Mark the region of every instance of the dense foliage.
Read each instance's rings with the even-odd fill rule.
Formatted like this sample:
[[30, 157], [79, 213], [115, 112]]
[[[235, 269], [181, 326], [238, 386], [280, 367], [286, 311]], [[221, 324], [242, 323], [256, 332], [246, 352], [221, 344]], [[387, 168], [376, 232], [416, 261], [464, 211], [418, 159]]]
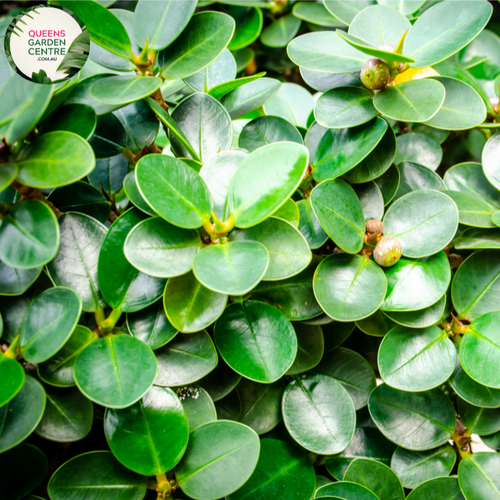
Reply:
[[[386, 0], [327, 0], [321, 2], [164, 0], [114, 3], [114, 1], [58, 1], [83, 19], [91, 38], [90, 58], [79, 73], [61, 84], [34, 84], [13, 73], [4, 54], [0, 55], [0, 450], [0, 497], [4, 500], [47, 498], [53, 500], [135, 500], [161, 498], [209, 500], [308, 500], [315, 498], [354, 500], [500, 500], [500, 282], [500, 64], [499, 25], [490, 21], [494, 5], [486, 1]], [[0, 18], [0, 35], [20, 10]]]

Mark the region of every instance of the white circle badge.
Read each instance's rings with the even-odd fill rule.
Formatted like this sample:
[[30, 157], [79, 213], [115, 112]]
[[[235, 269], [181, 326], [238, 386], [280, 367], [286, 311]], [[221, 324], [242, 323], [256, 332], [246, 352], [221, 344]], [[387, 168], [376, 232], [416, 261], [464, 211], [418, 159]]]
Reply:
[[67, 9], [57, 6], [50, 6], [40, 5], [25, 10], [14, 19], [9, 26], [5, 38], [5, 53], [10, 64], [15, 71], [25, 78], [36, 83], [49, 84], [62, 81], [75, 75], [83, 66], [87, 60], [90, 50], [90, 41], [88, 32], [82, 21], [73, 13]]

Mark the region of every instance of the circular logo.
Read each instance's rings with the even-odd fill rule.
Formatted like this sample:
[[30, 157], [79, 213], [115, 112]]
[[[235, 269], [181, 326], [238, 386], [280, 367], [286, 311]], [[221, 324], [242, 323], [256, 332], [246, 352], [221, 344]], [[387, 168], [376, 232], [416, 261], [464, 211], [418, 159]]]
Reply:
[[71, 77], [80, 71], [87, 60], [90, 50], [90, 41], [88, 32], [84, 24], [74, 13], [63, 7], [39, 5], [28, 9], [16, 16], [9, 26], [5, 38], [5, 53], [10, 64], [17, 73], [28, 80], [42, 84], [50, 84], [60, 82]]

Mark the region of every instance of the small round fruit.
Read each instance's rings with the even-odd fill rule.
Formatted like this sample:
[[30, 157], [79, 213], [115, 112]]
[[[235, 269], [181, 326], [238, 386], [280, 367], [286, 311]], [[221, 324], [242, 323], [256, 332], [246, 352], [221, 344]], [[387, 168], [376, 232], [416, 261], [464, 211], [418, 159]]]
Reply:
[[366, 221], [366, 232], [370, 234], [373, 234], [382, 235], [384, 231], [384, 225], [382, 221], [373, 218]]
[[397, 238], [391, 237], [383, 237], [376, 246], [373, 253], [375, 261], [382, 267], [390, 267], [396, 264], [399, 260], [401, 256], [402, 252], [402, 248], [401, 244]]
[[362, 68], [360, 76], [362, 82], [366, 88], [373, 90], [379, 90], [385, 88], [390, 78], [390, 72], [388, 66], [382, 59], [376, 58], [372, 58], [366, 62]]

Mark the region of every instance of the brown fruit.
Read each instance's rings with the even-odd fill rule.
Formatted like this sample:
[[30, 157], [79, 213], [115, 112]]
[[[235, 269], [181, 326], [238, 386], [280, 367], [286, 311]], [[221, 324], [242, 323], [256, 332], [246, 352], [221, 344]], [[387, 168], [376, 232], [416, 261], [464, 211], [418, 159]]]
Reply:
[[372, 58], [366, 62], [362, 68], [360, 76], [363, 84], [366, 88], [373, 90], [379, 90], [385, 88], [390, 78], [390, 72], [388, 66], [382, 59], [376, 58]]
[[382, 235], [384, 231], [384, 225], [382, 221], [373, 218], [366, 221], [366, 232], [370, 234], [373, 234]]
[[401, 244], [397, 238], [391, 237], [383, 237], [376, 246], [373, 252], [374, 259], [380, 266], [385, 267], [390, 267], [396, 264], [399, 260], [401, 256], [402, 252], [402, 248]]

